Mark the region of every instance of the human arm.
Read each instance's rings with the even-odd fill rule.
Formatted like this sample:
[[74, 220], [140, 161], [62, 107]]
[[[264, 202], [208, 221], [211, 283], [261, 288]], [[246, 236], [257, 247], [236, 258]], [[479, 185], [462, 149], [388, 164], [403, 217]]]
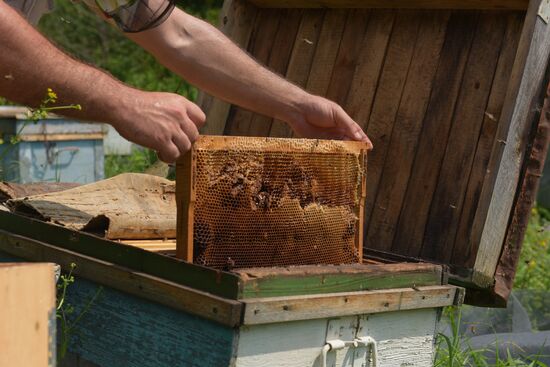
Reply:
[[100, 70], [75, 60], [65, 54], [50, 43], [5, 2], [0, 0], [0, 44], [2, 48], [0, 55], [0, 95], [16, 102], [31, 106], [39, 105], [49, 87], [58, 94], [60, 104], [81, 104], [82, 111], [66, 110], [61, 113], [81, 119], [110, 123], [127, 139], [157, 151], [161, 159], [171, 162], [190, 148], [191, 144], [198, 136], [198, 129], [204, 122], [205, 116], [198, 107], [184, 98], [175, 94], [143, 92], [125, 85]]
[[214, 27], [176, 8], [172, 13], [161, 25], [139, 33], [127, 33], [126, 35], [156, 56], [159, 61], [190, 82], [211, 94], [246, 108], [287, 122], [298, 135], [306, 137], [339, 138], [368, 141], [367, 137], [360, 128], [344, 111], [340, 106], [324, 98], [312, 95], [261, 66]]

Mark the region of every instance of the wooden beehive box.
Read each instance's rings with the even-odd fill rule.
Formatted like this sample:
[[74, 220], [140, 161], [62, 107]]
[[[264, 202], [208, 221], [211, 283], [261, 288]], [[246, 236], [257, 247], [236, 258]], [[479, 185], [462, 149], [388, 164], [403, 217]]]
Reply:
[[[477, 1], [473, 0], [434, 1], [324, 0], [281, 1], [277, 0], [225, 0], [221, 18], [221, 29], [262, 63], [311, 92], [325, 96], [339, 103], [366, 131], [376, 148], [370, 153], [364, 223], [364, 252], [366, 256], [395, 261], [424, 261], [449, 265], [454, 282], [472, 288], [470, 302], [503, 305], [511, 288], [526, 220], [533, 197], [522, 187], [528, 174], [531, 150], [535, 143], [547, 145], [547, 137], [536, 133], [547, 80], [550, 39], [548, 1], [508, 0]], [[206, 134], [291, 137], [292, 131], [283, 123], [204, 95], [200, 101], [207, 114]], [[535, 163], [543, 157], [534, 155]]]

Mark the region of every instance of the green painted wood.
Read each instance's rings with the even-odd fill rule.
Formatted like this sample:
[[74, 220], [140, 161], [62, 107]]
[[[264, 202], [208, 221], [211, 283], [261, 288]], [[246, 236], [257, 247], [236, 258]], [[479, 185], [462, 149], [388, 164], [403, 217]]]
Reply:
[[0, 229], [76, 252], [102, 260], [107, 261], [168, 280], [183, 285], [231, 299], [236, 299], [238, 294], [239, 279], [236, 275], [185, 262], [138, 248], [103, 239], [92, 235], [6, 212], [0, 212]]
[[306, 270], [296, 271], [292, 274], [288, 270], [264, 275], [257, 273], [239, 272], [243, 278], [242, 292], [238, 298], [273, 297], [361, 291], [436, 285], [442, 285], [444, 277], [441, 266], [425, 264], [398, 264], [370, 265], [366, 264], [346, 267], [319, 267], [320, 272], [314, 273]]

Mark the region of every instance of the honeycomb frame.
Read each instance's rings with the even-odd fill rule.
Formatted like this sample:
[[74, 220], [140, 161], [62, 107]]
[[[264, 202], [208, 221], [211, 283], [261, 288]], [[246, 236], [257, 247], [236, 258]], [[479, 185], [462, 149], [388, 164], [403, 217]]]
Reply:
[[201, 136], [190, 151], [177, 162], [176, 181], [177, 213], [177, 258], [220, 269], [301, 265], [360, 263], [362, 259], [364, 210], [366, 191], [366, 166], [367, 144], [358, 142], [306, 139], [220, 136]]

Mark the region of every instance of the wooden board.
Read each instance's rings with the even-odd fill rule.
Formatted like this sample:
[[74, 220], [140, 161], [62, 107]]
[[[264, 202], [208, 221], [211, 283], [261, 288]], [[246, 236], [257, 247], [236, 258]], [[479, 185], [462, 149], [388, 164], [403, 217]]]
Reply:
[[[377, 341], [380, 367], [399, 367], [409, 365], [420, 367], [429, 367], [433, 365], [434, 345], [434, 334], [439, 313], [433, 309], [424, 309], [371, 315], [351, 316], [329, 319], [298, 321], [281, 324], [254, 325], [240, 331], [235, 363], [235, 367], [284, 367], [321, 366], [321, 349], [329, 338], [351, 341], [357, 337], [372, 336]], [[366, 348], [362, 347], [355, 348], [350, 347], [329, 352], [327, 356], [327, 366], [349, 367], [358, 366], [365, 366]]]
[[462, 288], [446, 285], [448, 286], [432, 286], [409, 288], [397, 288], [385, 290], [356, 292], [340, 294], [329, 294], [289, 297], [279, 297], [248, 299], [242, 299], [245, 306], [243, 321], [245, 325], [262, 324], [276, 322], [283, 322], [350, 315], [369, 314], [427, 308], [436, 308], [462, 304], [464, 293]]
[[56, 307], [56, 296], [54, 264], [32, 264], [0, 263], [0, 366], [29, 366], [44, 367], [51, 366], [56, 357], [55, 352], [56, 337], [55, 333]]
[[249, 0], [253, 3], [260, 7], [285, 8], [397, 8], [430, 9], [506, 9], [523, 10], [527, 8], [529, 0], [428, 0], [332, 0]]
[[496, 174], [487, 216], [484, 220], [483, 232], [480, 240], [478, 254], [474, 266], [476, 270], [473, 281], [481, 285], [486, 285], [491, 282], [499, 259], [495, 254], [500, 254], [505, 236], [515, 195], [518, 188], [518, 182], [521, 169], [525, 157], [527, 141], [526, 137], [534, 124], [538, 119], [538, 115], [543, 103], [546, 84], [548, 77], [548, 67], [550, 55], [550, 26], [538, 14], [540, 1], [531, 1], [528, 13], [522, 33], [505, 103], [505, 107], [501, 115], [502, 125], [498, 134], [500, 140], [506, 142], [504, 147], [495, 153], [501, 159], [495, 159], [498, 163], [498, 167], [491, 167]]
[[399, 288], [415, 286], [441, 285], [446, 283], [445, 274], [440, 265], [405, 263], [399, 264], [359, 265], [324, 266], [304, 266], [288, 267], [283, 269], [268, 268], [243, 269], [234, 271], [242, 278], [242, 298], [261, 297], [274, 297], [286, 295], [311, 294], [331, 293], [345, 291], [345, 289], [368, 290]]
[[[248, 45], [252, 28], [258, 9], [247, 0], [229, 0], [224, 2], [222, 10], [220, 14], [220, 30], [242, 48], [246, 49]], [[225, 128], [226, 122], [231, 106], [230, 104], [226, 102], [201, 92], [198, 99], [198, 103], [206, 113], [206, 118], [207, 124], [201, 129], [201, 133], [218, 135], [223, 133]]]

